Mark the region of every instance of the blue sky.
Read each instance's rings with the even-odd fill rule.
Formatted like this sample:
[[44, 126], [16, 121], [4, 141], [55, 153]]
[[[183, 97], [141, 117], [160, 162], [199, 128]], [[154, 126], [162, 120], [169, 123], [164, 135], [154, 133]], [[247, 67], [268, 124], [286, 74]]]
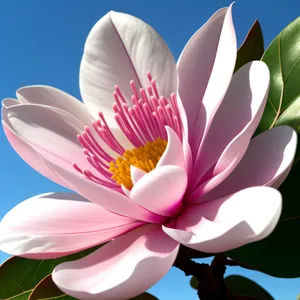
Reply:
[[[187, 0], [183, 1], [175, 0], [153, 0], [149, 1], [129, 0], [100, 0], [79, 1], [73, 0], [51, 0], [46, 1], [34, 0], [21, 1], [15, 0], [1, 0], [0, 5], [0, 98], [14, 97], [16, 89], [22, 86], [36, 84], [45, 84], [57, 87], [79, 98], [78, 75], [79, 66], [85, 39], [94, 23], [110, 10], [120, 11], [132, 14], [144, 20], [153, 26], [163, 37], [167, 42], [175, 57], [178, 58], [182, 48], [193, 33], [209, 18], [212, 13], [221, 7], [228, 6], [231, 1], [223, 0]], [[0, 219], [14, 206], [23, 200], [38, 194], [53, 191], [63, 191], [63, 188], [51, 182], [32, 169], [20, 159], [10, 146], [1, 129], [0, 133], [1, 155], [1, 186]], [[290, 0], [281, 1], [237, 0], [234, 9], [234, 20], [239, 42], [241, 42], [248, 29], [257, 17], [260, 21], [264, 32], [266, 45], [290, 22], [300, 15], [300, 1]], [[268, 290], [278, 300], [296, 299], [296, 295], [300, 292], [300, 279], [278, 279], [254, 272], [231, 267], [226, 274], [242, 274], [255, 280]], [[188, 285], [189, 279], [181, 272], [173, 268], [157, 285], [151, 289], [152, 293], [162, 300], [197, 299], [196, 293]], [[0, 251], [0, 263], [9, 256]]]

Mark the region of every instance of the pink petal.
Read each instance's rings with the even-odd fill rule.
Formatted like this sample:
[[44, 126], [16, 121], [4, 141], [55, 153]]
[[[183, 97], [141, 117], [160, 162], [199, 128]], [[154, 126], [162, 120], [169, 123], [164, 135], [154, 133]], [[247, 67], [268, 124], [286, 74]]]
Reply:
[[130, 167], [130, 172], [132, 183], [135, 185], [143, 176], [147, 174], [147, 173], [140, 169], [132, 165]]
[[[13, 106], [3, 110], [3, 120], [10, 129], [17, 135], [32, 146], [42, 157], [61, 164], [68, 168], [73, 168], [73, 161], [82, 168], [88, 169], [101, 177], [102, 175], [93, 168], [88, 162], [83, 153], [83, 148], [77, 140], [77, 135], [84, 130], [84, 124], [72, 115], [62, 110], [55, 107], [31, 104], [21, 104], [23, 105]], [[105, 151], [109, 148], [105, 146], [103, 141], [101, 142], [99, 137], [98, 141]], [[116, 155], [112, 150], [109, 154], [113, 157]]]
[[185, 163], [185, 168], [189, 178], [190, 178], [192, 167], [192, 155], [191, 148], [189, 144], [189, 140], [188, 133], [189, 135], [187, 117], [184, 106], [183, 105], [180, 96], [177, 90], [177, 96], [176, 98], [180, 116], [182, 123], [183, 128], [182, 129], [183, 132], [182, 143], [183, 154]]
[[37, 152], [42, 155], [46, 155], [50, 157], [54, 160], [58, 158], [70, 164], [73, 162], [74, 158], [86, 164], [86, 161], [82, 152], [82, 148], [77, 139], [77, 134], [82, 132], [85, 125], [73, 116], [55, 107], [27, 104], [20, 105], [13, 106], [3, 110], [3, 120], [10, 129], [17, 135], [28, 143], [32, 145]]
[[273, 231], [279, 219], [282, 205], [282, 201], [280, 193], [275, 189], [268, 187], [252, 187], [240, 191], [232, 195], [216, 200], [188, 207], [184, 213], [177, 219], [177, 229], [163, 227], [164, 232], [177, 241], [190, 248], [205, 252], [214, 253], [222, 252], [242, 246], [249, 243], [263, 239]]
[[45, 163], [63, 180], [75, 191], [84, 197], [106, 209], [115, 213], [133, 218], [137, 220], [140, 220], [152, 223], [161, 223], [165, 221], [165, 217], [160, 216], [153, 213], [134, 203], [131, 199], [124, 195], [111, 189], [105, 187], [99, 184], [93, 182], [86, 179], [82, 176], [76, 171], [72, 168], [65, 168], [58, 164], [48, 161], [44, 159]]
[[174, 131], [174, 130], [167, 126], [166, 125], [166, 129], [168, 137], [168, 143], [165, 151], [164, 152], [157, 165], [157, 169], [159, 167], [170, 165], [175, 165], [187, 171], [187, 167], [185, 165], [185, 161], [182, 143], [177, 135]]
[[121, 187], [122, 190], [126, 196], [130, 198], [130, 190], [128, 189], [122, 184]]
[[279, 126], [264, 132], [252, 139], [248, 148], [242, 160], [234, 170], [223, 182], [210, 192], [199, 199], [198, 201], [207, 201], [220, 198], [229, 194], [235, 193], [239, 190], [249, 187], [256, 186], [264, 186], [262, 185], [277, 187], [284, 181], [292, 165], [297, 145], [297, 135], [291, 127], [285, 126]]
[[[268, 93], [269, 85], [269, 72], [268, 67], [262, 62], [256, 61], [243, 66], [234, 76], [227, 93], [215, 116], [212, 124], [207, 134], [204, 138], [203, 144], [199, 151], [195, 162], [193, 175], [198, 173], [198, 187], [194, 193], [198, 195], [206, 193], [217, 185], [229, 175], [239, 162], [243, 156], [249, 144], [251, 138], [261, 118], [265, 105]], [[199, 183], [199, 178], [213, 166], [215, 164], [211, 177], [213, 178], [203, 183]], [[224, 128], [224, 132], [220, 132], [220, 128]], [[233, 114], [233, 110], [237, 112]]]
[[[83, 148], [77, 139], [77, 135], [84, 130], [84, 124], [72, 115], [62, 110], [55, 107], [31, 104], [23, 104], [3, 109], [3, 120], [8, 127], [21, 139], [30, 145], [41, 157], [60, 165], [66, 168], [74, 170], [73, 163], [75, 162], [80, 168], [88, 170], [102, 179], [108, 180], [90, 164], [83, 153]], [[96, 138], [99, 145], [109, 154], [114, 158], [117, 154], [111, 150], [104, 142]], [[93, 131], [92, 126], [90, 126], [91, 131]]]
[[142, 20], [126, 14], [111, 11], [99, 20], [92, 29], [87, 39], [81, 64], [80, 73], [80, 87], [83, 99], [92, 115], [96, 116], [97, 112], [103, 111], [109, 124], [116, 126], [113, 118], [114, 114], [112, 107], [114, 100], [113, 95], [114, 85], [119, 85], [126, 99], [130, 100], [133, 93], [130, 88], [129, 81], [134, 80], [137, 88], [146, 87], [149, 83], [146, 74], [150, 71], [153, 78], [157, 80], [158, 89], [161, 94], [167, 97], [172, 93], [177, 91], [177, 77], [175, 61], [168, 47], [158, 33]]
[[186, 170], [188, 177], [188, 181], [191, 182], [192, 180], [192, 175], [193, 161], [191, 148], [188, 142], [187, 136], [185, 134], [183, 137], [183, 143], [182, 141], [183, 149], [184, 158], [185, 162]]
[[187, 184], [187, 176], [185, 171], [181, 168], [177, 166], [164, 166], [162, 167], [156, 168], [141, 178], [133, 187], [130, 194], [130, 198], [136, 203], [149, 210], [157, 214], [170, 217], [174, 216], [178, 213], [182, 206], [182, 200]]
[[235, 65], [237, 45], [236, 44], [236, 38], [232, 20], [231, 6], [227, 9], [221, 9], [212, 16], [205, 25], [196, 32], [186, 45], [178, 61], [179, 85], [179, 91], [180, 97], [187, 115], [189, 134], [189, 139], [193, 154], [195, 154], [205, 128], [209, 128], [212, 119], [225, 94], [230, 82]]
[[34, 169], [40, 173], [44, 176], [57, 183], [68, 188], [70, 187], [63, 181], [54, 173], [52, 171], [43, 161], [40, 157], [40, 155], [35, 151], [33, 146], [32, 146], [20, 137], [13, 132], [6, 124], [6, 123], [2, 121], [3, 128], [6, 136], [9, 142], [13, 148], [19, 155], [22, 159]]
[[58, 287], [66, 293], [78, 299], [95, 299], [118, 300], [129, 299], [143, 292], [149, 288], [162, 278], [169, 270], [174, 262], [178, 252], [179, 244], [172, 240], [162, 231], [160, 227], [151, 225], [145, 225], [122, 236], [114, 240], [88, 256], [76, 261], [64, 263], [57, 266], [52, 273], [53, 280]]
[[16, 100], [16, 99], [7, 98], [2, 100], [2, 105], [4, 108], [8, 108], [8, 107], [21, 104], [20, 101]]
[[44, 258], [52, 258], [67, 255], [102, 243], [112, 239], [121, 234], [143, 224], [132, 219], [117, 215], [110, 212], [76, 194], [66, 193], [50, 193], [33, 197], [19, 204], [10, 211], [3, 219], [0, 224], [0, 246], [1, 250], [10, 254], [39, 259]]
[[63, 110], [71, 114], [80, 120], [84, 124], [88, 124], [92, 121], [88, 113], [84, 104], [72, 96], [60, 90], [50, 86], [40, 85], [36, 85], [34, 86], [29, 86], [23, 87], [17, 90], [16, 94], [19, 100], [23, 104], [38, 104], [45, 105], [58, 108]]

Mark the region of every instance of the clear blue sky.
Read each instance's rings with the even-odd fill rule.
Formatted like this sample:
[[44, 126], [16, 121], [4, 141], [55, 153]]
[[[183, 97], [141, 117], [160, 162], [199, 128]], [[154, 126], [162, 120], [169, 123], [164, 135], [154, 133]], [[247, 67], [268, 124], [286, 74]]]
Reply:
[[[0, 98], [14, 97], [16, 89], [22, 86], [36, 84], [52, 85], [80, 98], [78, 83], [78, 71], [85, 39], [94, 23], [110, 10], [120, 11], [132, 14], [148, 22], [165, 38], [176, 59], [189, 38], [207, 19], [216, 9], [229, 5], [231, 1], [225, 0], [180, 0], [153, 0], [149, 1], [133, 0], [80, 0], [50, 0], [46, 1], [36, 0], [19, 1], [15, 0], [1, 0], [0, 5]], [[32, 169], [18, 157], [8, 143], [1, 129], [0, 131], [1, 157], [1, 186], [0, 219], [14, 206], [23, 200], [40, 193], [63, 190], [63, 188], [51, 182]], [[261, 23], [264, 32], [266, 45], [290, 22], [300, 15], [300, 1], [292, 0], [237, 0], [234, 9], [234, 19], [239, 42], [241, 42], [251, 24], [257, 17]], [[243, 274], [257, 281], [264, 287], [278, 300], [296, 299], [296, 295], [300, 292], [300, 279], [278, 279], [254, 272], [242, 270], [232, 266], [226, 274]], [[151, 292], [162, 300], [168, 300], [197, 299], [196, 293], [189, 287], [187, 278], [179, 271], [173, 268], [164, 278], [152, 288]], [[9, 256], [0, 251], [0, 263]]]

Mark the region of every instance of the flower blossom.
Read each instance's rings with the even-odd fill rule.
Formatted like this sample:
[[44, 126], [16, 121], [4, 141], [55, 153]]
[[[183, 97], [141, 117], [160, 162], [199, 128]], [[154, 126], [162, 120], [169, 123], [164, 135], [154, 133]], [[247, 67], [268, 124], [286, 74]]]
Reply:
[[296, 147], [296, 133], [288, 126], [275, 127], [252, 138], [266, 104], [270, 81], [268, 68], [262, 61], [255, 61], [247, 64], [234, 73], [237, 51], [237, 45], [231, 7], [218, 10], [189, 40], [176, 63], [167, 45], [155, 30], [141, 20], [123, 13], [110, 12], [98, 21], [87, 38], [80, 68], [80, 88], [83, 102], [57, 89], [47, 86], [27, 86], [17, 90], [17, 99], [3, 99], [3, 127], [10, 144], [26, 162], [40, 173], [57, 183], [76, 192], [52, 193], [35, 196], [19, 204], [4, 217], [0, 225], [0, 249], [12, 255], [35, 259], [47, 259], [61, 257], [111, 241], [80, 260], [60, 264], [53, 270], [52, 277], [56, 285], [64, 292], [78, 299], [128, 299], [145, 291], [162, 278], [173, 265], [181, 244], [196, 250], [211, 253], [223, 252], [264, 238], [272, 232], [279, 220], [282, 204], [281, 195], [276, 189], [286, 177], [291, 167]]

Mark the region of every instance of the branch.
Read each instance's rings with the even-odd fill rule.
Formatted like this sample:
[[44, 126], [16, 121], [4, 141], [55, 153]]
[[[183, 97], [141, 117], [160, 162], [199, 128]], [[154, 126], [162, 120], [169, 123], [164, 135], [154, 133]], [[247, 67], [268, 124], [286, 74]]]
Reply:
[[222, 254], [216, 255], [211, 264], [212, 265], [197, 263], [191, 260], [189, 256], [190, 251], [186, 248], [181, 246], [177, 258], [173, 265], [178, 268], [184, 272], [187, 277], [191, 275], [196, 277], [198, 281], [198, 295], [199, 299], [204, 300], [224, 300], [228, 299], [226, 290], [223, 279], [226, 268], [224, 262], [226, 260], [226, 256]]
[[257, 269], [252, 267], [240, 262], [230, 259], [227, 258], [225, 261], [225, 265], [228, 266], [237, 266], [247, 269], [256, 271], [260, 271]]
[[198, 282], [198, 287], [197, 292], [199, 299], [204, 300], [258, 300], [256, 297], [236, 295], [226, 288], [224, 282], [224, 275], [226, 270], [226, 266], [238, 266], [252, 270], [256, 270], [244, 264], [227, 258], [226, 254], [216, 254], [210, 265], [206, 264], [201, 264], [193, 261], [191, 258], [200, 258], [212, 256], [212, 254], [199, 252], [195, 250], [193, 250], [181, 245], [179, 251], [178, 255], [174, 263], [174, 266], [183, 271], [186, 276], [193, 276], [197, 278]]

